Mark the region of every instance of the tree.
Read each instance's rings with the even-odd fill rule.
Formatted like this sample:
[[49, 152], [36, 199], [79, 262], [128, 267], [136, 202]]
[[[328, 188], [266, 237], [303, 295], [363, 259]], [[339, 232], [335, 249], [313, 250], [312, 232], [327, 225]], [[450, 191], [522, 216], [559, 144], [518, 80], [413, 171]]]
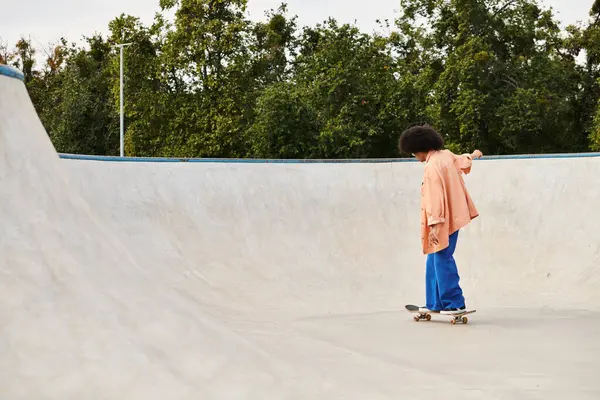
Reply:
[[243, 17], [247, 0], [160, 0], [161, 8], [168, 9], [178, 6], [175, 16], [175, 30], [168, 33], [164, 51], [163, 68], [175, 71], [179, 77], [185, 81], [185, 90], [178, 93], [178, 108], [174, 120], [179, 148], [184, 155], [199, 157], [236, 157], [243, 156], [247, 150], [244, 134], [244, 127], [247, 84], [244, 72], [248, 64], [249, 56], [247, 46], [249, 22]]
[[2, 40], [0, 36], [0, 64], [11, 65], [12, 65], [13, 61], [14, 61], [15, 55], [12, 51], [10, 51], [8, 44]]
[[592, 126], [592, 130], [590, 135], [591, 143], [591, 150], [594, 151], [600, 151], [600, 103], [599, 101], [597, 112]]
[[57, 151], [67, 153], [110, 155], [118, 155], [118, 113], [112, 101], [110, 76], [108, 66], [113, 56], [110, 45], [99, 36], [86, 39], [89, 50], [73, 46], [67, 47], [66, 41], [62, 40], [62, 46], [57, 47], [46, 62], [46, 71], [38, 75], [28, 86], [39, 115]]
[[252, 156], [261, 158], [288, 159], [293, 158], [300, 159], [318, 157], [318, 140], [320, 128], [316, 110], [311, 106], [309, 94], [305, 93], [305, 89], [293, 83], [282, 82], [273, 84], [266, 88], [258, 100], [255, 112], [256, 116], [253, 124], [249, 129], [249, 135], [252, 139]]
[[[362, 33], [355, 27], [348, 25], [339, 25], [331, 18], [326, 24], [305, 29], [301, 38], [297, 57], [294, 62], [293, 87], [285, 86], [286, 90], [294, 92], [300, 108], [316, 119], [309, 124], [318, 136], [310, 141], [312, 148], [307, 154], [319, 158], [382, 157], [393, 156], [396, 152], [395, 139], [399, 134], [403, 120], [398, 118], [397, 82], [393, 74], [394, 60], [389, 51], [387, 39]], [[267, 135], [276, 128], [272, 125], [263, 131], [263, 135]], [[292, 113], [296, 115], [297, 107]]]
[[596, 0], [593, 5], [589, 13], [591, 18], [588, 25], [583, 31], [578, 30], [574, 27], [570, 27], [574, 40], [576, 51], [584, 49], [586, 53], [585, 70], [582, 74], [584, 78], [584, 94], [582, 104], [582, 110], [583, 118], [590, 123], [586, 127], [589, 132], [590, 146], [592, 150], [600, 151], [600, 0]]
[[[403, 0], [404, 12], [397, 23], [401, 34], [414, 40], [413, 49], [419, 49], [426, 55], [427, 65], [419, 65], [419, 73], [424, 74], [431, 85], [428, 95], [428, 120], [444, 133], [450, 146], [457, 151], [466, 151], [478, 146], [486, 152], [495, 154], [524, 152], [567, 151], [573, 142], [584, 142], [583, 136], [577, 133], [570, 122], [571, 104], [577, 96], [577, 78], [574, 59], [562, 53], [563, 46], [558, 25], [553, 19], [551, 12], [542, 10], [534, 0], [453, 0], [442, 2], [431, 0]], [[424, 18], [426, 22], [419, 24], [419, 18]]]
[[[125, 154], [131, 156], [152, 156], [150, 157], [181, 155], [182, 151], [178, 145], [178, 135], [182, 133], [176, 129], [176, 111], [185, 93], [185, 83], [175, 69], [164, 69], [164, 51], [169, 25], [160, 14], [156, 16], [153, 24], [147, 27], [140, 22], [139, 18], [127, 15], [122, 15], [108, 23], [111, 33], [109, 40], [110, 44], [129, 43], [124, 52], [124, 74]], [[116, 52], [109, 63], [110, 83], [114, 108], [118, 111], [120, 104], [120, 57]]]
[[488, 154], [564, 152], [600, 150], [600, 0], [594, 1], [589, 20], [581, 26], [570, 26], [562, 33], [550, 10], [545, 10], [534, 0], [401, 0], [402, 13], [389, 35], [368, 34], [351, 25], [339, 25], [334, 19], [298, 30], [295, 17], [288, 16], [286, 4], [266, 14], [264, 21], [253, 23], [245, 18], [246, 0], [160, 0], [161, 10], [175, 10], [175, 19], [172, 24], [159, 12], [147, 27], [136, 16], [121, 15], [109, 22], [110, 37], [88, 37], [84, 46], [68, 45], [66, 39], [44, 51], [47, 57], [43, 65], [35, 65], [36, 49], [24, 38], [12, 48], [0, 44], [0, 59], [24, 70], [31, 98], [57, 150], [70, 153], [119, 154], [119, 55], [116, 43], [131, 42], [125, 51], [125, 146], [127, 156], [322, 158], [373, 158], [398, 156], [396, 140], [401, 131], [413, 123], [430, 122], [444, 134], [449, 149], [458, 152], [481, 148]]
[[35, 77], [36, 71], [34, 70], [35, 62], [35, 54], [36, 52], [30, 41], [22, 38], [16, 43], [16, 48], [15, 55], [16, 61], [14, 65], [18, 68], [23, 72], [25, 78], [25, 82], [28, 83], [32, 81]]
[[289, 78], [293, 77], [292, 61], [296, 56], [296, 49], [298, 45], [296, 17], [290, 19], [287, 15], [287, 7], [284, 3], [276, 10], [270, 10], [266, 15], [268, 19], [267, 23], [257, 22], [250, 27], [251, 34], [248, 46], [252, 56], [252, 76], [260, 89], [274, 83], [282, 82]]

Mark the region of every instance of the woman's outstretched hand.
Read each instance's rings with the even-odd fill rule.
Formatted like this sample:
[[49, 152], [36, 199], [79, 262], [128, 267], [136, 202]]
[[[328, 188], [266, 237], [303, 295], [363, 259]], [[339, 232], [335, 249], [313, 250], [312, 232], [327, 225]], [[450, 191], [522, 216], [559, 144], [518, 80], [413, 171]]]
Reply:
[[479, 150], [475, 150], [471, 155], [472, 158], [475, 159], [481, 158], [483, 155], [483, 153]]

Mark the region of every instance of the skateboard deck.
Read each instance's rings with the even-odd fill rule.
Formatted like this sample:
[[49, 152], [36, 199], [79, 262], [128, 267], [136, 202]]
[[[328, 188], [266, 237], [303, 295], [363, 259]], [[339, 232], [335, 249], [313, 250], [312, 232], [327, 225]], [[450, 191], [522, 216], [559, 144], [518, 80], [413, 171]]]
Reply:
[[470, 309], [462, 310], [460, 313], [448, 315], [449, 314], [442, 314], [439, 312], [425, 312], [419, 311], [420, 306], [412, 305], [406, 305], [405, 308], [410, 312], [416, 315], [412, 318], [417, 322], [421, 320], [425, 320], [430, 321], [433, 315], [437, 315], [452, 318], [450, 322], [454, 325], [458, 322], [462, 322], [464, 324], [468, 324], [468, 319], [466, 315], [477, 312], [474, 310], [468, 310]]

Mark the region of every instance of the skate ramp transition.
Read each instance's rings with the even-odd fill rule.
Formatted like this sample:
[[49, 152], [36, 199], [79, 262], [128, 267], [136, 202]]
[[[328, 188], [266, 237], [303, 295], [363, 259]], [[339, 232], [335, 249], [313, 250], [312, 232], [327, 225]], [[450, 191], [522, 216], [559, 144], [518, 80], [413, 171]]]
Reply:
[[398, 159], [373, 162], [273, 162], [229, 160], [170, 160], [120, 159], [57, 155], [38, 118], [20, 76], [0, 66], [0, 175], [2, 234], [0, 238], [0, 399], [533, 399], [599, 399], [600, 313], [600, 159], [595, 154], [566, 156], [486, 158], [475, 161], [472, 173], [464, 178], [482, 216], [460, 232], [456, 257], [468, 306], [478, 310], [466, 325], [451, 325], [446, 317], [416, 323], [404, 309], [405, 303], [424, 304], [424, 258], [420, 249], [420, 187], [423, 164]]

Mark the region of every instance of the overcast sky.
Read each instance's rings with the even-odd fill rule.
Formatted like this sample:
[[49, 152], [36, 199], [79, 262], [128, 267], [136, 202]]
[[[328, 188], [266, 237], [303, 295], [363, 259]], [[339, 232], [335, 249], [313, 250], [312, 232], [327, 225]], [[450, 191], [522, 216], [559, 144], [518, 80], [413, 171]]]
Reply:
[[[108, 30], [108, 22], [122, 13], [130, 14], [141, 18], [144, 23], [151, 23], [155, 12], [159, 11], [158, 0], [0, 0], [0, 39], [11, 46], [23, 35], [31, 37], [35, 47], [45, 46], [49, 43], [55, 43], [62, 35], [70, 42], [79, 42], [82, 35], [90, 36], [96, 32], [106, 34]], [[356, 22], [360, 28], [369, 32], [377, 28], [376, 19], [393, 19], [397, 16], [400, 0], [287, 0], [290, 15], [297, 15], [300, 26], [318, 23], [331, 16], [342, 22]], [[543, 0], [543, 4], [554, 8], [556, 17], [565, 25], [586, 19], [594, 0]], [[250, 18], [256, 20], [263, 20], [265, 11], [272, 8], [277, 8], [282, 0], [248, 0], [248, 11]]]

